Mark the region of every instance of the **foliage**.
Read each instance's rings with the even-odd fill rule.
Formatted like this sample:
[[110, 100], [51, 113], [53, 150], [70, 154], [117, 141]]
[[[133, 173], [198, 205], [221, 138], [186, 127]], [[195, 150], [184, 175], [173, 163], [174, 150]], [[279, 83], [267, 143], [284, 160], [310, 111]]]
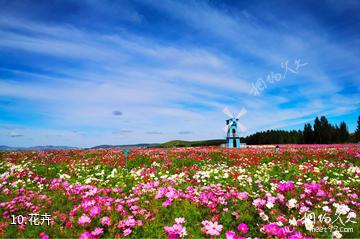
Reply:
[[325, 116], [321, 116], [319, 120], [318, 116], [314, 121], [313, 127], [310, 123], [305, 123], [303, 131], [298, 131], [294, 130], [290, 131], [280, 130], [270, 130], [256, 133], [241, 139], [241, 141], [251, 145], [264, 144], [310, 144], [315, 143], [320, 144], [341, 143], [356, 142], [360, 141], [360, 116], [358, 122], [358, 127], [355, 132], [355, 136], [351, 135], [345, 122], [341, 122], [340, 126], [330, 124]]

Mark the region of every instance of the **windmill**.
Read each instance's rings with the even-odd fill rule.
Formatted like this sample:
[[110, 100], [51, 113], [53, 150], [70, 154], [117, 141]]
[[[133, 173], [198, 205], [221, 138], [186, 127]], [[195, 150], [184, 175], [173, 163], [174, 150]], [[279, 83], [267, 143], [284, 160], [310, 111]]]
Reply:
[[239, 129], [241, 133], [242, 132], [246, 131], [246, 127], [239, 122], [239, 118], [245, 114], [247, 113], [246, 109], [242, 108], [235, 118], [228, 108], [224, 108], [223, 112], [228, 116], [231, 117], [226, 121], [226, 125], [223, 131], [227, 132], [226, 143], [226, 147], [229, 148], [240, 148], [240, 138]]

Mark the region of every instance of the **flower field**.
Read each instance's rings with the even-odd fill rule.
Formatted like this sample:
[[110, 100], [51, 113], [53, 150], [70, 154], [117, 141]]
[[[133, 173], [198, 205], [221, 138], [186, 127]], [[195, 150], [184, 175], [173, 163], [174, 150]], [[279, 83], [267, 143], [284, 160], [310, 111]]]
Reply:
[[260, 147], [256, 148], [228, 149], [213, 147], [163, 149], [133, 149], [126, 160], [121, 150], [86, 150], [15, 152], [0, 152], [0, 237], [16, 238], [183, 238], [360, 238], [359, 214], [360, 156], [359, 145], [347, 145], [290, 145], [282, 146], [278, 154], [274, 148]]

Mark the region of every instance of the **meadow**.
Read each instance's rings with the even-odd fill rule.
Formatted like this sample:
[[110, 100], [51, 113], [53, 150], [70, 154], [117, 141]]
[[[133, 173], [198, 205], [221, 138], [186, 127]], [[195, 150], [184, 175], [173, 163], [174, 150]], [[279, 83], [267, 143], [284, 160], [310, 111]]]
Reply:
[[0, 152], [0, 237], [7, 238], [186, 238], [358, 238], [360, 230], [359, 221], [360, 145], [349, 144], [345, 145], [282, 145], [279, 152], [267, 147], [234, 149], [226, 149], [215, 147], [132, 149], [126, 160], [121, 150], [116, 149], [16, 152]]

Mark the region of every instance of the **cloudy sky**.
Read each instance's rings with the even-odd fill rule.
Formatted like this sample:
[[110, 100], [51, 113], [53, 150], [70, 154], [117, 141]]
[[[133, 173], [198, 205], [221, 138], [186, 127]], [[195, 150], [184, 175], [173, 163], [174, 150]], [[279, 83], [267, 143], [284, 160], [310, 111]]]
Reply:
[[355, 130], [356, 119], [360, 112], [360, 3], [356, 0], [340, 1], [335, 0], [319, 1], [240, 1], [236, 4], [231, 1], [108, 1], [104, 0], [60, 1], [0, 0], [0, 144], [15, 146], [54, 145], [91, 146], [102, 144], [116, 144], [160, 142], [175, 139], [185, 139], [190, 140], [224, 138], [223, 128], [227, 117], [222, 111], [226, 106], [235, 113], [244, 107], [248, 111], [240, 120], [248, 129], [243, 135], [266, 129], [302, 129], [305, 122], [312, 122], [315, 116], [326, 115], [332, 123], [338, 123], [343, 120], [347, 122], [351, 131]]

